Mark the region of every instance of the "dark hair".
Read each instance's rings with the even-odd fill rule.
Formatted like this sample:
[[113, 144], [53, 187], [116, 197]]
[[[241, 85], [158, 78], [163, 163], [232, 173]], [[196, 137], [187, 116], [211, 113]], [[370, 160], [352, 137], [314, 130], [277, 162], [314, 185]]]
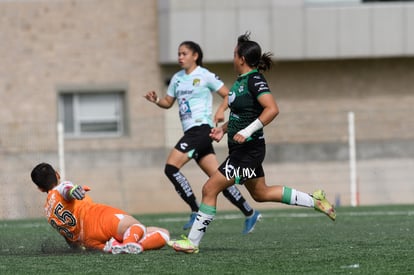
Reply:
[[185, 46], [189, 48], [193, 53], [197, 53], [198, 55], [198, 59], [197, 57], [196, 63], [198, 66], [202, 66], [203, 53], [201, 47], [196, 43], [192, 41], [184, 41], [178, 46]]
[[40, 163], [32, 170], [31, 174], [31, 178], [34, 183], [39, 187], [47, 191], [51, 190], [57, 183], [58, 181], [55, 170], [50, 164], [46, 163]]
[[271, 57], [273, 54], [269, 52], [263, 54], [260, 45], [256, 42], [250, 40], [250, 32], [246, 32], [245, 34], [239, 36], [237, 42], [237, 53], [240, 57], [244, 57], [245, 60], [248, 66], [252, 68], [256, 68], [260, 71], [265, 71], [270, 69], [273, 63]]

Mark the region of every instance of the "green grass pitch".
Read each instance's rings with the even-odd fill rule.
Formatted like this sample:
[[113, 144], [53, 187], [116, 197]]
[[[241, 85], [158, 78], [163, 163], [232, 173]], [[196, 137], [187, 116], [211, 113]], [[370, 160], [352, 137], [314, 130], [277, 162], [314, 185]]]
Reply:
[[[263, 219], [252, 234], [241, 235], [244, 219], [239, 212], [218, 212], [216, 219], [211, 225], [201, 244], [199, 254], [190, 255], [178, 253], [167, 247], [157, 251], [147, 251], [138, 255], [113, 255], [94, 252], [71, 252], [64, 241], [47, 223], [45, 219], [0, 221], [0, 274], [233, 274], [414, 274], [414, 205], [393, 205], [395, 206], [343, 207], [338, 208], [337, 222], [333, 222], [323, 215], [313, 210], [295, 207], [262, 211]], [[189, 214], [178, 214], [137, 215], [138, 219], [146, 225], [157, 225], [169, 229], [173, 239], [185, 233], [181, 228]]]

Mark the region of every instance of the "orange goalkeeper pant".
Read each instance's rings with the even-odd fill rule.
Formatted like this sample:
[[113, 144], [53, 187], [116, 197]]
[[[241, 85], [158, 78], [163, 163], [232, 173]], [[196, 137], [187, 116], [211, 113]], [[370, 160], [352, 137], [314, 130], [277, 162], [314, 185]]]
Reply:
[[95, 249], [102, 250], [104, 247], [106, 242], [112, 237], [118, 236], [117, 235], [118, 226], [120, 221], [124, 216], [128, 214], [122, 210], [110, 206], [99, 204], [95, 204], [89, 209], [85, 218], [81, 221], [83, 224], [83, 231], [81, 234], [81, 241], [85, 247], [91, 249]]

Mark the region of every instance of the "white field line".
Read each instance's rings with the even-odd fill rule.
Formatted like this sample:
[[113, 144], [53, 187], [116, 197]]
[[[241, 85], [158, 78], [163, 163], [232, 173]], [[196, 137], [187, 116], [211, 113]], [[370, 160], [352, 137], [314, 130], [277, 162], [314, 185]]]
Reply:
[[0, 223], [0, 229], [5, 228], [47, 228], [51, 226], [46, 222], [48, 221], [43, 221], [27, 223], [11, 224], [7, 223], [7, 221], [4, 223]]
[[[337, 216], [408, 216], [414, 216], [414, 211], [374, 211], [370, 212], [342, 212]], [[320, 217], [322, 213], [314, 212], [309, 213], [268, 213], [262, 214], [264, 218], [307, 218]], [[222, 215], [218, 214], [215, 218], [217, 220], [222, 220], [220, 219], [229, 220], [238, 219], [242, 218], [242, 214], [228, 214]], [[187, 221], [189, 217], [175, 217], [173, 218], [160, 218], [159, 221], [166, 222], [178, 222]]]

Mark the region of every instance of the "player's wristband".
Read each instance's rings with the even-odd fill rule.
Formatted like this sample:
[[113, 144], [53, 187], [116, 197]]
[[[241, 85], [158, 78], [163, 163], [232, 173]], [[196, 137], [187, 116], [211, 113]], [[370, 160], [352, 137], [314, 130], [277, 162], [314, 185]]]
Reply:
[[154, 102], [156, 104], [158, 104], [160, 100], [160, 98], [158, 96]]
[[254, 132], [263, 128], [263, 126], [262, 122], [258, 119], [255, 120], [245, 128], [239, 131], [238, 134], [239, 134], [246, 138], [246, 139], [250, 137]]

